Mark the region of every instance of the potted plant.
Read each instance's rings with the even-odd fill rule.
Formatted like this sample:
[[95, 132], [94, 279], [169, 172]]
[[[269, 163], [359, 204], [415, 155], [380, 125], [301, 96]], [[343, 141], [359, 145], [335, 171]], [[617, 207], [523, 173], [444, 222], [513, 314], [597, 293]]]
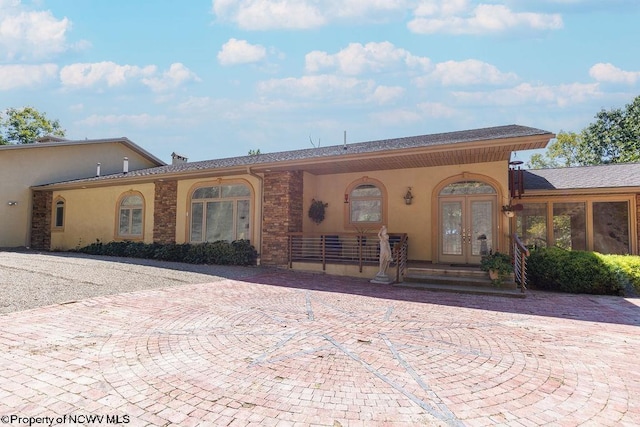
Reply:
[[488, 272], [493, 284], [496, 286], [500, 286], [503, 282], [505, 278], [513, 272], [513, 267], [510, 255], [495, 251], [497, 252], [490, 253], [482, 257], [481, 264], [481, 269]]

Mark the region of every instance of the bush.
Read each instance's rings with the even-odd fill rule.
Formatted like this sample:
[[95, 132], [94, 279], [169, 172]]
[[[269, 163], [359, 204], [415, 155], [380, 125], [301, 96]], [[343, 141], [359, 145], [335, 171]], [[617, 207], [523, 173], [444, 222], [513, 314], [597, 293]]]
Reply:
[[610, 295], [620, 295], [624, 293], [625, 286], [629, 279], [629, 275], [619, 262], [614, 261], [614, 256], [608, 256], [593, 252], [581, 251], [568, 251], [555, 247], [533, 250], [527, 262], [527, 272], [530, 283], [534, 288], [572, 293], [580, 293]]
[[631, 294], [640, 295], [640, 256], [624, 255], [604, 255], [598, 254], [603, 260], [603, 261], [613, 269], [619, 277], [619, 279], [624, 286], [625, 294]]
[[230, 243], [226, 241], [219, 241], [210, 243], [192, 244], [160, 244], [156, 243], [150, 244], [139, 242], [111, 242], [104, 244], [98, 241], [90, 245], [74, 250], [77, 252], [95, 255], [152, 259], [175, 262], [183, 262], [195, 264], [242, 265], [256, 265], [257, 252], [250, 242], [245, 240], [239, 240]]

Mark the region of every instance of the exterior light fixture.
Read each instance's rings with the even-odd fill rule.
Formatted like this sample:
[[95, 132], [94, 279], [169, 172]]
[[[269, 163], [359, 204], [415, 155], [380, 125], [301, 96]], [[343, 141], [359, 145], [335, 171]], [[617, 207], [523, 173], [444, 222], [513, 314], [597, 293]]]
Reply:
[[411, 205], [413, 197], [412, 193], [411, 192], [411, 187], [408, 187], [408, 189], [405, 195], [404, 196], [404, 200], [406, 205]]

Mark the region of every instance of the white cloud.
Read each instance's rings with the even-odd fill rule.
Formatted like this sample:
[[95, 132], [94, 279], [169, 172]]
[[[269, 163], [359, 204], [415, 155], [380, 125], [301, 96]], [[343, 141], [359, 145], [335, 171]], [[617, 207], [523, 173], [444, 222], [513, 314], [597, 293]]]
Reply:
[[400, 16], [416, 0], [212, 0], [213, 11], [218, 19], [235, 23], [243, 30], [256, 30], [289, 29], [299, 30], [319, 28], [335, 21], [342, 21], [350, 23], [367, 20], [382, 21], [387, 20], [390, 13], [395, 12]]
[[401, 98], [405, 93], [405, 89], [401, 87], [397, 86], [377, 86], [374, 90], [370, 97], [370, 99], [380, 105], [388, 104], [396, 100]]
[[336, 68], [342, 73], [348, 75], [357, 75], [367, 72], [377, 72], [402, 66], [417, 67], [428, 69], [431, 61], [427, 58], [414, 56], [404, 49], [395, 47], [392, 43], [386, 41], [378, 43], [372, 42], [365, 45], [358, 43], [352, 43], [337, 53], [332, 55], [322, 51], [314, 51], [307, 54], [305, 58], [305, 68], [307, 72], [314, 73], [329, 68]]
[[49, 63], [50, 64], [32, 65], [0, 65], [0, 90], [8, 90], [26, 87], [34, 87], [40, 85], [56, 78], [58, 69], [57, 65]]
[[235, 22], [241, 28], [247, 30], [293, 29], [304, 29], [321, 27], [326, 24], [326, 19], [318, 8], [304, 0], [213, 0], [213, 11], [218, 18]]
[[60, 73], [60, 79], [63, 86], [67, 88], [79, 89], [105, 86], [110, 87], [122, 86], [132, 81], [141, 83], [149, 87], [155, 92], [161, 92], [171, 90], [191, 81], [200, 81], [197, 75], [180, 63], [171, 64], [170, 68], [158, 76], [156, 65], [149, 65], [142, 67], [131, 65], [121, 65], [108, 61], [96, 63], [77, 63], [63, 67]]
[[491, 92], [484, 91], [472, 92], [453, 92], [452, 95], [460, 102], [465, 104], [486, 105], [512, 106], [538, 104], [555, 105], [562, 107], [568, 107], [596, 98], [601, 97], [602, 93], [599, 88], [599, 84], [584, 84], [578, 83], [554, 86], [540, 85], [533, 85], [526, 82], [515, 87]]
[[514, 12], [505, 5], [493, 4], [480, 4], [472, 9], [469, 2], [459, 0], [452, 3], [448, 0], [427, 0], [414, 10], [415, 18], [408, 23], [408, 28], [413, 32], [421, 34], [446, 33], [453, 34], [474, 34], [497, 33], [513, 30], [531, 29], [536, 30], [555, 30], [563, 27], [562, 17], [558, 14], [550, 14], [527, 12]]
[[452, 117], [456, 115], [456, 110], [442, 103], [428, 102], [417, 104], [417, 110], [421, 112], [425, 116], [432, 118], [448, 118]]
[[266, 50], [263, 46], [250, 44], [245, 40], [239, 40], [232, 38], [223, 45], [221, 50], [218, 52], [217, 57], [220, 64], [225, 66], [231, 65], [251, 63], [260, 61], [266, 57]]
[[188, 82], [193, 81], [197, 82], [200, 81], [199, 77], [181, 63], [173, 63], [167, 71], [163, 72], [162, 77], [144, 77], [142, 80], [143, 84], [147, 85], [155, 92], [160, 92], [174, 89]]
[[158, 115], [156, 116], [148, 114], [128, 115], [100, 115], [94, 114], [78, 122], [78, 124], [90, 126], [109, 125], [111, 126], [116, 125], [129, 125], [142, 128], [149, 127], [162, 126], [167, 124], [169, 120], [165, 115]]
[[482, 84], [499, 85], [508, 83], [512, 83], [517, 80], [517, 75], [513, 73], [503, 73], [496, 67], [490, 64], [473, 59], [462, 61], [448, 61], [436, 64], [433, 71], [427, 75], [415, 79], [415, 84], [420, 87], [426, 86], [429, 82], [433, 81], [440, 82], [443, 86], [462, 85], [477, 85]]
[[375, 86], [372, 81], [366, 81], [351, 77], [343, 77], [332, 75], [316, 75], [297, 78], [273, 79], [258, 83], [258, 91], [263, 94], [279, 94], [293, 97], [304, 98], [325, 99], [329, 98], [340, 99], [351, 101], [356, 99], [360, 99], [373, 93]]
[[416, 111], [412, 109], [398, 109], [394, 110], [372, 113], [370, 116], [375, 123], [386, 126], [392, 126], [410, 124], [419, 122], [423, 120], [423, 117]]
[[0, 5], [0, 55], [10, 60], [18, 60], [35, 59], [49, 57], [67, 50], [70, 46], [67, 44], [66, 37], [71, 27], [71, 22], [66, 18], [58, 19], [49, 11], [28, 11], [23, 8], [19, 1], [2, 1]]
[[77, 63], [63, 67], [60, 73], [60, 78], [63, 86], [71, 88], [86, 88], [98, 85], [105, 84], [110, 87], [121, 85], [125, 84], [129, 79], [152, 75], [156, 72], [156, 66], [147, 66], [143, 68], [137, 66], [125, 65], [119, 65], [115, 63], [105, 61], [97, 63]]
[[590, 68], [589, 73], [591, 77], [600, 82], [616, 83], [635, 84], [640, 78], [640, 71], [632, 72], [634, 71], [625, 71], [609, 63], [598, 63]]

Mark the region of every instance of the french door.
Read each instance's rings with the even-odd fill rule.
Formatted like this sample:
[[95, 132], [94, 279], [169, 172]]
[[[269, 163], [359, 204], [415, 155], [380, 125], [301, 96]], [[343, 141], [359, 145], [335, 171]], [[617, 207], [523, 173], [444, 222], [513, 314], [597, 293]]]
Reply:
[[440, 263], [463, 264], [479, 264], [483, 255], [492, 250], [496, 238], [495, 233], [495, 211], [496, 197], [491, 195], [465, 195], [442, 197], [439, 201], [439, 259]]

